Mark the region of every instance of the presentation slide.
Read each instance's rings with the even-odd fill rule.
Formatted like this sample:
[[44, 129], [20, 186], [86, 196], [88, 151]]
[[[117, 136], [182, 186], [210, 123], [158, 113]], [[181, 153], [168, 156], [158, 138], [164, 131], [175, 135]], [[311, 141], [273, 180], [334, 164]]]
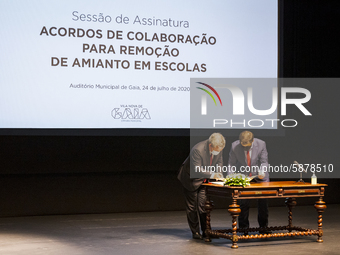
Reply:
[[61, 0], [56, 1], [32, 0], [0, 0], [0, 87], [0, 129], [81, 129], [168, 128], [173, 129], [190, 127], [190, 78], [276, 78], [278, 70], [278, 3], [274, 0], [198, 0], [192, 1], [174, 0], [170, 1], [150, 0], [143, 1], [133, 0], [115, 1], [109, 0], [83, 1]]

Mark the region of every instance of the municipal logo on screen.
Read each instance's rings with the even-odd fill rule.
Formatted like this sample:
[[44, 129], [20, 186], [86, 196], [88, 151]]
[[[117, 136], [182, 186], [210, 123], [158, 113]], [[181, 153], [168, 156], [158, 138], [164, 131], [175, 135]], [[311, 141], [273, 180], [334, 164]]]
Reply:
[[148, 108], [143, 107], [143, 105], [120, 105], [120, 107], [115, 108], [111, 111], [111, 115], [113, 119], [117, 120], [121, 120], [123, 122], [140, 122], [143, 120], [150, 120], [151, 118]]

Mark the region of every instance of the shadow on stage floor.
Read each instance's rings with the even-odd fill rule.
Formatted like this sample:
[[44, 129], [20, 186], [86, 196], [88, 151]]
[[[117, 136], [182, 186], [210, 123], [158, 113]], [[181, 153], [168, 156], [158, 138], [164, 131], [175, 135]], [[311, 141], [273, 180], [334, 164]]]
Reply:
[[[47, 216], [0, 218], [0, 255], [12, 255], [31, 254], [38, 255], [61, 254], [65, 255], [112, 254], [136, 254], [140, 255], [159, 254], [271, 254], [329, 254], [339, 254], [340, 244], [338, 237], [340, 233], [340, 205], [334, 204], [328, 206], [323, 215], [324, 243], [316, 243], [317, 236], [292, 237], [268, 239], [246, 240], [239, 241], [239, 249], [230, 249], [231, 241], [223, 239], [213, 239], [211, 243], [206, 243], [201, 240], [193, 240], [186, 221], [185, 211], [166, 212], [128, 213], [80, 215]], [[311, 206], [298, 206], [293, 209], [293, 224], [302, 227], [317, 229], [317, 214], [315, 209]], [[288, 216], [286, 207], [270, 207], [269, 222], [271, 226], [282, 226], [287, 224]], [[226, 209], [212, 211], [212, 228], [231, 228], [231, 218]], [[257, 208], [251, 208], [250, 215], [251, 226], [257, 226]]]

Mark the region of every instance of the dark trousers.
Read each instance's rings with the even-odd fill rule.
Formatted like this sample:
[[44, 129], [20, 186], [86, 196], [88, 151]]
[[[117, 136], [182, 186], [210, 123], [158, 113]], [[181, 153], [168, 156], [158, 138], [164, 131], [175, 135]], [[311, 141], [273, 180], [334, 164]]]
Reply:
[[205, 189], [202, 185], [198, 190], [194, 191], [189, 191], [184, 188], [185, 199], [186, 209], [187, 219], [190, 229], [193, 234], [197, 233], [201, 233], [200, 232], [199, 226], [201, 226], [202, 233], [204, 234], [206, 229], [206, 213], [205, 208], [206, 196]]
[[[249, 228], [249, 219], [248, 221], [249, 213], [249, 209], [250, 199], [244, 199], [246, 200], [241, 199], [243, 200], [238, 200], [239, 206], [240, 204], [241, 213], [240, 213], [238, 218], [239, 228]], [[267, 199], [259, 199], [257, 200], [258, 204], [258, 222], [260, 227], [267, 227], [268, 225], [268, 204]]]

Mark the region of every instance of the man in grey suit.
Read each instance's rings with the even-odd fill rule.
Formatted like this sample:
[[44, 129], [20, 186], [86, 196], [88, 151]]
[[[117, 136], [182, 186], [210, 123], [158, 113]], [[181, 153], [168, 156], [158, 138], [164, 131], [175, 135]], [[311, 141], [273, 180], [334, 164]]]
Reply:
[[[206, 226], [206, 213], [204, 208], [206, 199], [205, 188], [201, 186], [204, 181], [215, 174], [207, 171], [202, 171], [197, 174], [197, 170], [200, 169], [204, 170], [208, 166], [216, 166], [223, 167], [223, 160], [221, 151], [225, 148], [225, 139], [220, 133], [213, 133], [208, 139], [197, 144], [193, 147], [189, 155], [180, 168], [178, 178], [182, 184], [185, 196], [186, 210], [188, 223], [194, 239], [202, 239], [202, 235], [200, 234], [199, 225], [201, 225], [201, 229], [204, 237]], [[218, 177], [224, 177], [220, 172]]]
[[[228, 168], [231, 169], [231, 167], [236, 167], [236, 171], [250, 176], [257, 176], [251, 181], [256, 182], [269, 182], [269, 173], [265, 170], [268, 169], [268, 153], [266, 147], [266, 143], [263, 141], [254, 137], [253, 133], [249, 131], [245, 131], [240, 134], [239, 139], [232, 143], [231, 149], [229, 155]], [[238, 218], [239, 228], [249, 228], [249, 206], [250, 200], [239, 200], [241, 212]], [[268, 226], [268, 208], [267, 199], [258, 199], [258, 222], [260, 227], [264, 228]], [[260, 233], [268, 233], [265, 231], [260, 231]]]

